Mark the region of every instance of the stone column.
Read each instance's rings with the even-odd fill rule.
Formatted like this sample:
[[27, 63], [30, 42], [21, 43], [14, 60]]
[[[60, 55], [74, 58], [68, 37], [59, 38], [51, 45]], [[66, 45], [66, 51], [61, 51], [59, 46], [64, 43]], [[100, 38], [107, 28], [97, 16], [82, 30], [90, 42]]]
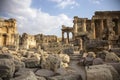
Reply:
[[62, 42], [64, 42], [64, 31], [62, 31]]
[[74, 33], [72, 31], [72, 40], [74, 40], [75, 36], [74, 38]]
[[0, 46], [2, 46], [2, 34], [0, 32]]
[[83, 42], [81, 38], [79, 40], [79, 50], [83, 50]]
[[69, 32], [67, 32], [67, 38], [69, 44]]
[[103, 18], [102, 20], [101, 18], [101, 30], [104, 30]]
[[102, 38], [102, 36], [104, 28], [103, 19], [101, 19], [100, 22], [100, 38]]
[[86, 32], [86, 19], [84, 19], [83, 26], [83, 32]]
[[118, 35], [120, 35], [120, 19], [118, 19]]
[[93, 39], [97, 38], [96, 37], [95, 28], [95, 24], [93, 19], [92, 18], [91, 25], [91, 26], [93, 30]]
[[77, 21], [78, 17], [74, 17], [74, 22], [73, 20], [74, 26], [73, 24], [74, 33], [76, 34], [77, 33], [77, 29], [78, 25], [77, 27]]

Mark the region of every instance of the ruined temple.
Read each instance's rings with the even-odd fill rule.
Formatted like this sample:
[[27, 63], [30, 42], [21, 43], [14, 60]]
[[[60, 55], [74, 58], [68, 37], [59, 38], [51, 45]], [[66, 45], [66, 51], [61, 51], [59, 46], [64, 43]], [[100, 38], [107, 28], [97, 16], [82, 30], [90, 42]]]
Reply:
[[19, 36], [17, 31], [16, 20], [11, 18], [12, 19], [5, 20], [7, 19], [0, 19], [0, 46], [18, 46], [19, 44]]
[[[76, 44], [80, 46], [80, 45], [84, 45], [80, 42], [84, 42], [83, 43], [87, 40], [84, 39], [97, 40], [108, 40], [111, 45], [112, 43], [112, 45], [116, 43], [116, 45], [120, 35], [120, 11], [96, 11], [92, 18], [91, 19], [85, 18], [80, 18], [77, 16], [74, 17], [73, 23], [73, 27], [67, 27], [63, 25], [62, 28], [62, 42], [67, 43], [70, 43], [69, 38], [69, 34], [71, 31], [72, 35], [72, 39], [74, 42], [74, 44]], [[64, 39], [64, 33], [67, 33], [67, 42]]]

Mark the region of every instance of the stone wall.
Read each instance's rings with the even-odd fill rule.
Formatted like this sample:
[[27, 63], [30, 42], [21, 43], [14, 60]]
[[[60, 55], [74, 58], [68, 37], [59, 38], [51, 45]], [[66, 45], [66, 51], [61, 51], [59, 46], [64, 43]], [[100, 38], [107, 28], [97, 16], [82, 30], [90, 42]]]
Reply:
[[38, 45], [44, 43], [58, 42], [57, 41], [57, 36], [53, 35], [49, 35], [37, 34], [36, 36], [35, 34], [35, 39]]
[[35, 37], [36, 36], [32, 35], [26, 33], [23, 33], [21, 39], [21, 44], [22, 48], [28, 49], [31, 48], [35, 48], [36, 46], [36, 42]]
[[105, 39], [107, 40], [111, 38], [111, 40], [115, 40], [119, 37], [117, 36], [120, 36], [120, 11], [97, 11], [96, 10], [95, 15], [93, 15], [92, 19], [88, 20], [90, 19], [84, 18], [80, 18], [77, 16], [74, 17], [73, 23], [74, 23], [73, 27], [74, 35], [78, 37], [79, 36], [86, 35], [91, 39]]
[[[69, 32], [69, 29], [70, 28], [71, 33], [72, 31], [73, 38], [72, 38], [73, 40], [73, 44], [75, 45], [76, 43], [79, 47], [79, 41], [77, 40], [82, 39], [83, 41], [82, 46], [84, 47], [85, 45], [84, 44], [87, 40], [91, 39], [89, 40], [108, 40], [109, 44], [109, 45], [113, 45], [115, 43], [116, 45], [118, 40], [119, 42], [120, 32], [120, 11], [96, 11], [94, 15], [93, 15], [91, 19], [85, 18], [79, 18], [78, 16], [74, 16], [73, 25], [73, 27], [69, 27], [68, 26], [68, 29], [63, 29], [63, 25], [62, 28], [62, 39], [63, 37], [63, 32]], [[63, 39], [62, 42], [64, 41]], [[67, 38], [69, 38], [68, 36]], [[67, 31], [64, 31], [65, 30]]]

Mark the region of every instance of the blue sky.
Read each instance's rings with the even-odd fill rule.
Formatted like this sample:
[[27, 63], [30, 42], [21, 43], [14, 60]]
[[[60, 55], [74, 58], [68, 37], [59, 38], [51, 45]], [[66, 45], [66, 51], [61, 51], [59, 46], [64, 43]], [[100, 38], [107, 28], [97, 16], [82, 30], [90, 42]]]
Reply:
[[119, 10], [120, 12], [120, 5], [119, 7], [120, 0], [1, 0], [0, 7], [0, 17], [3, 18], [13, 18], [17, 19], [17, 24], [19, 33], [21, 34], [25, 32], [31, 34], [38, 34], [40, 33], [54, 35], [54, 34], [60, 37], [61, 37], [61, 25], [65, 24], [64, 25], [72, 27], [73, 25], [72, 21], [74, 16], [76, 16], [90, 18], [93, 16], [95, 11], [113, 11]]

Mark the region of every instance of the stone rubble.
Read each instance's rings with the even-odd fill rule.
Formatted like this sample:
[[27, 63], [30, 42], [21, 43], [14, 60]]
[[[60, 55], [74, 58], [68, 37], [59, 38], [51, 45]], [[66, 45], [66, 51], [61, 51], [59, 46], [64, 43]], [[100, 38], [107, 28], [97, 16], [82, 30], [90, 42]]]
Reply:
[[[62, 25], [62, 36], [63, 37], [59, 38], [55, 35], [49, 35], [39, 34], [33, 35], [25, 33], [21, 35], [18, 33], [17, 28], [16, 20], [12, 18], [10, 19], [1, 19], [0, 17], [0, 80], [120, 80], [120, 11], [96, 11], [94, 15], [93, 15], [91, 19], [85, 18], [79, 18], [78, 16], [74, 16], [73, 23], [73, 27], [68, 27], [64, 25]], [[65, 39], [64, 34], [67, 33], [67, 37]], [[69, 33], [71, 32], [72, 36], [70, 39]]]

